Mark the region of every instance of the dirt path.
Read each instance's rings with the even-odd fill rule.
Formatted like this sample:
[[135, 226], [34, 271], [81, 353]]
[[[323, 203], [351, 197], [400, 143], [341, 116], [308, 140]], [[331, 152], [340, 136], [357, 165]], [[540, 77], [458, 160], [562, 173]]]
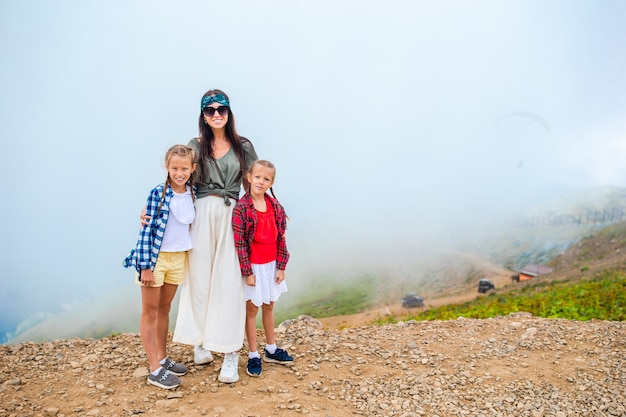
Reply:
[[[463, 303], [474, 299], [482, 295], [477, 292], [477, 287], [473, 284], [467, 286], [464, 291], [460, 294], [425, 299], [425, 307], [421, 308], [407, 309], [402, 307], [400, 303], [386, 306], [351, 315], [336, 316], [318, 319], [322, 323], [325, 329], [339, 329], [349, 327], [356, 327], [368, 325], [378, 318], [390, 315], [401, 316], [405, 314], [443, 305]], [[464, 253], [456, 253], [471, 261], [477, 268], [485, 272], [485, 276], [492, 280], [497, 288], [501, 288], [511, 283], [510, 277], [514, 272], [494, 264], [478, 256]]]
[[442, 305], [462, 303], [475, 299], [480, 296], [475, 290], [465, 294], [456, 296], [446, 297], [430, 300], [425, 300], [425, 307], [409, 309], [403, 308], [400, 303], [386, 306], [351, 315], [337, 316], [317, 319], [323, 324], [324, 329], [339, 329], [349, 327], [356, 327], [365, 326], [380, 317], [391, 315], [399, 316], [411, 312], [415, 312], [433, 307], [443, 306]]

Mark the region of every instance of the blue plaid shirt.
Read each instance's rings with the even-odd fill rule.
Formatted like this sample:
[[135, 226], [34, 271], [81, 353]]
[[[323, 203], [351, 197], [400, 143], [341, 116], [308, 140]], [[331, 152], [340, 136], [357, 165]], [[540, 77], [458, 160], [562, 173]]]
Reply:
[[[139, 273], [141, 269], [154, 269], [160, 250], [166, 226], [169, 216], [169, 208], [170, 202], [174, 194], [170, 185], [163, 199], [163, 194], [164, 184], [160, 184], [151, 190], [146, 206], [146, 214], [151, 217], [150, 223], [141, 228], [136, 246], [124, 260], [123, 265], [126, 268], [133, 266]], [[159, 210], [159, 203], [161, 206]]]

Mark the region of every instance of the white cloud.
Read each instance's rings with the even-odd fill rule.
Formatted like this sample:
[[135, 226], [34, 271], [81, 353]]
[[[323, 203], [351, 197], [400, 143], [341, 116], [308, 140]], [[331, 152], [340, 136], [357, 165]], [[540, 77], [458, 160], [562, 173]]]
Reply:
[[[6, 1], [0, 5], [0, 91], [0, 150], [5, 157], [0, 171], [8, 190], [0, 208], [0, 278], [15, 295], [13, 307], [74, 305], [75, 299], [98, 296], [120, 287], [133, 291], [132, 274], [121, 267], [121, 261], [135, 241], [138, 213], [151, 187], [163, 180], [162, 155], [171, 144], [186, 142], [197, 133], [198, 101], [204, 91], [218, 87], [230, 94], [240, 132], [253, 141], [260, 155], [278, 164], [277, 192], [293, 219], [294, 248], [322, 247], [332, 235], [337, 251], [367, 237], [369, 245], [389, 246], [387, 241], [424, 237], [427, 226], [432, 234], [448, 233], [456, 223], [467, 221], [461, 214], [498, 213], [508, 208], [521, 191], [529, 190], [539, 199], [562, 188], [625, 183], [626, 173], [619, 158], [624, 154], [623, 125], [609, 134], [604, 126], [619, 126], [626, 111], [626, 54], [622, 54], [625, 36], [624, 7], [618, 2], [443, 1], [439, 2], [393, 1], [300, 2], [276, 0], [268, 3], [187, 1], [178, 3], [118, 0], [98, 2], [37, 0], [28, 2]], [[494, 120], [506, 112], [535, 112], [550, 122], [550, 134], [531, 126], [515, 126], [507, 132], [494, 133]]]

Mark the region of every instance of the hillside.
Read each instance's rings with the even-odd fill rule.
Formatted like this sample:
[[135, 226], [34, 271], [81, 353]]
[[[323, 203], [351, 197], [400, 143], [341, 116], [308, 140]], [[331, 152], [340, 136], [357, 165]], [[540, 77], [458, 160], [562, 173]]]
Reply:
[[[245, 358], [240, 356], [240, 382], [228, 385], [217, 382], [222, 355], [217, 354], [215, 364], [195, 366], [191, 347], [171, 343], [172, 358], [188, 365], [189, 371], [178, 390], [170, 392], [146, 384], [147, 365], [139, 336], [135, 334], [113, 335], [100, 340], [78, 339], [0, 346], [0, 417], [27, 416], [126, 416], [142, 414], [200, 416], [288, 416], [305, 415], [326, 417], [369, 416], [559, 416], [625, 416], [626, 325], [622, 322], [592, 320], [586, 322], [536, 318], [524, 312], [491, 319], [460, 319], [448, 321], [406, 322], [378, 327], [366, 325], [366, 319], [349, 327], [345, 321], [337, 329], [305, 315], [282, 323], [277, 332], [278, 342], [297, 358], [292, 368], [266, 363], [261, 378], [245, 376]], [[626, 226], [617, 224], [582, 240], [554, 260], [555, 271], [537, 280], [584, 279], [597, 270], [617, 268], [626, 271], [626, 259], [622, 249], [626, 240]], [[504, 279], [509, 271], [492, 265], [478, 257], [470, 256], [471, 267], [487, 273], [500, 273]], [[429, 301], [444, 302], [464, 296], [476, 297], [475, 287], [467, 283], [471, 291], [459, 293], [461, 287], [454, 288], [454, 294]], [[529, 285], [507, 283], [496, 291], [505, 291], [509, 285]]]
[[[506, 220], [493, 218], [484, 223], [472, 223], [470, 229], [455, 229], [452, 240], [444, 239], [436, 244], [407, 244], [392, 251], [378, 251], [374, 254], [355, 254], [352, 260], [342, 269], [331, 261], [321, 270], [313, 272], [304, 267], [290, 277], [290, 290], [275, 309], [277, 323], [304, 314], [321, 319], [326, 326], [337, 327], [366, 324], [378, 315], [402, 312], [398, 301], [407, 292], [415, 292], [424, 297], [427, 307], [467, 301], [476, 297], [475, 287], [478, 280], [484, 277], [491, 278], [499, 289], [510, 283], [509, 278], [519, 268], [530, 263], [549, 264], [570, 248], [576, 247], [582, 239], [594, 236], [598, 231], [614, 228], [610, 224], [623, 217], [626, 210], [626, 187], [599, 187], [582, 193], [555, 200], [536, 207], [526, 207], [524, 217], [512, 216]], [[5, 324], [5, 341], [10, 344], [32, 341], [42, 341], [79, 336], [99, 338], [112, 334], [138, 331], [139, 304], [135, 285], [121, 285], [112, 291], [104, 292], [96, 299], [85, 300], [75, 305], [65, 305], [57, 312], [38, 312], [19, 323]], [[564, 259], [558, 269], [566, 274], [577, 273], [576, 269], [589, 269], [588, 260], [576, 265]], [[607, 263], [605, 258], [591, 258], [591, 263]], [[352, 296], [341, 299], [335, 297], [339, 291]], [[177, 298], [175, 299], [172, 317], [175, 322]], [[111, 310], [110, 305], [119, 306]], [[358, 299], [357, 293], [364, 295]], [[365, 286], [367, 280], [371, 285]]]
[[[514, 271], [499, 266], [479, 256], [460, 253], [455, 253], [459, 257], [468, 261], [457, 275], [469, 274], [488, 277], [493, 280], [497, 288], [496, 292], [504, 292], [526, 285], [533, 285], [539, 282], [567, 279], [573, 281], [590, 277], [595, 273], [603, 270], [626, 269], [626, 222], [620, 222], [605, 227], [593, 234], [583, 238], [553, 259], [547, 265], [554, 268], [553, 272], [537, 277], [525, 282], [513, 282], [510, 278]], [[325, 328], [337, 328], [360, 326], [371, 324], [378, 316], [393, 315], [401, 317], [409, 312], [399, 302], [387, 304], [364, 312], [350, 315], [329, 317], [319, 319], [323, 324]], [[458, 278], [455, 285], [449, 287], [448, 291], [441, 291], [425, 300], [425, 308], [436, 307], [449, 304], [463, 303], [483, 296], [476, 291], [476, 280], [467, 281]]]

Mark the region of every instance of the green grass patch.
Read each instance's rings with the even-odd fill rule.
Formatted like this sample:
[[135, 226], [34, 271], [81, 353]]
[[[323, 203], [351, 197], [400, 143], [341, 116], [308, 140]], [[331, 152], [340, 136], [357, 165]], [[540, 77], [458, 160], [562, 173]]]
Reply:
[[539, 283], [535, 285], [529, 285], [503, 293], [494, 293], [466, 303], [438, 307], [413, 315], [381, 317], [376, 320], [374, 324], [386, 324], [409, 320], [448, 320], [460, 317], [471, 318], [488, 318], [507, 315], [516, 312], [528, 312], [538, 317], [567, 319], [584, 321], [592, 319], [624, 321], [626, 316], [626, 273], [622, 271], [607, 271], [599, 273], [590, 279], [572, 281], [568, 280]]
[[353, 279], [341, 280], [330, 278], [321, 278], [309, 286], [298, 299], [281, 305], [275, 311], [275, 322], [279, 323], [302, 314], [317, 318], [354, 314], [371, 309], [377, 295], [376, 287], [377, 283], [374, 276], [365, 276]]

